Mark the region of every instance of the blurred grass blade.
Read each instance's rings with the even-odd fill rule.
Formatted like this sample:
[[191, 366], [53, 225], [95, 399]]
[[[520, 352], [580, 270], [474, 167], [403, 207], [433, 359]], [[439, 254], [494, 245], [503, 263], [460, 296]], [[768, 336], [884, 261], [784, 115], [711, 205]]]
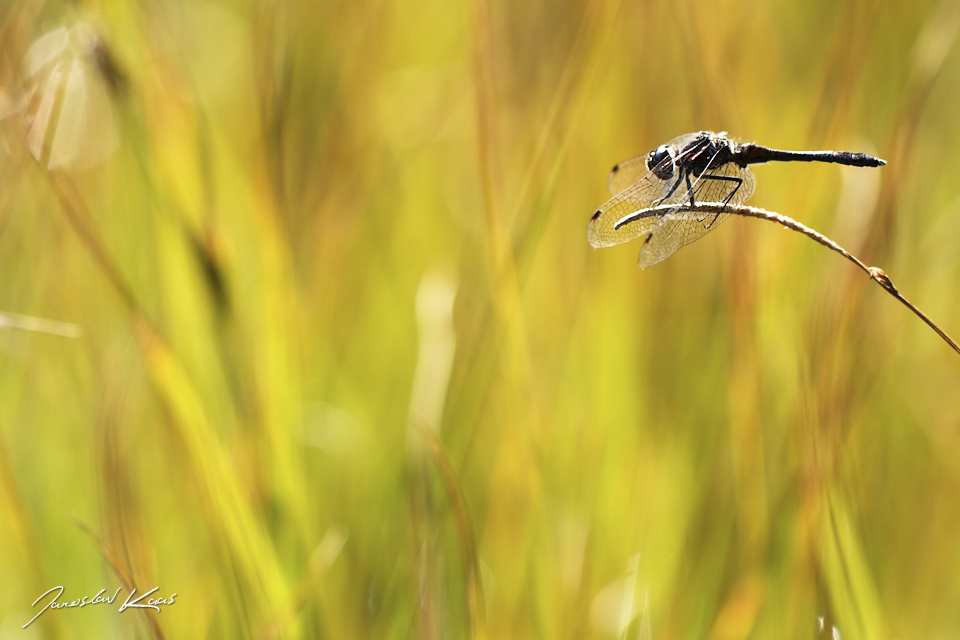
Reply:
[[448, 497], [457, 531], [465, 574], [466, 589], [470, 619], [471, 637], [475, 640], [484, 640], [486, 636], [486, 609], [481, 572], [475, 539], [464, 494], [455, 470], [435, 430], [421, 420], [413, 419], [411, 424], [422, 439], [442, 481]]
[[832, 488], [828, 494], [826, 507], [829, 511], [821, 521], [821, 532], [820, 536], [821, 562], [832, 605], [848, 640], [864, 640], [887, 637], [879, 596], [861, 542], [853, 527], [847, 507], [838, 490]]
[[[21, 567], [27, 569], [30, 575], [26, 581], [29, 585], [32, 593], [40, 593], [48, 588], [51, 580], [42, 542], [38, 534], [37, 526], [20, 489], [2, 432], [0, 432], [0, 503], [3, 507], [3, 523], [12, 530], [14, 540], [11, 547], [16, 549], [23, 560]], [[50, 637], [58, 639], [66, 637], [63, 621], [55, 616], [47, 616], [40, 619], [40, 624], [45, 633]]]
[[425, 273], [417, 290], [416, 307], [419, 341], [419, 350], [411, 397], [410, 415], [420, 417], [439, 431], [456, 344], [453, 326], [453, 306], [456, 295], [457, 285], [455, 278], [445, 270], [439, 268]]
[[313, 594], [326, 572], [339, 554], [349, 537], [348, 531], [340, 525], [333, 525], [327, 531], [312, 555], [306, 569], [297, 586], [291, 602], [282, 610], [276, 613], [263, 627], [259, 635], [260, 640], [268, 640], [274, 638], [281, 638], [291, 622]]
[[640, 554], [636, 554], [630, 558], [621, 607], [621, 615], [619, 623], [619, 635], [620, 640], [627, 640], [627, 633], [630, 624], [634, 616], [634, 601], [640, 558]]
[[71, 338], [80, 338], [83, 334], [82, 328], [75, 324], [57, 321], [31, 316], [6, 312], [0, 312], [0, 327], [5, 327]]
[[[171, 421], [184, 447], [191, 467], [200, 481], [212, 510], [211, 521], [224, 536], [232, 559], [241, 567], [241, 573], [260, 598], [260, 616], [279, 609], [289, 598], [286, 584], [273, 547], [242, 493], [224, 450], [206, 416], [202, 402], [177, 360], [151, 328], [144, 321], [138, 321], [134, 328], [151, 376], [161, 396], [171, 412]], [[298, 634], [292, 630], [290, 638]]]
[[[137, 585], [132, 577], [125, 568], [124, 564], [109, 547], [99, 535], [94, 532], [90, 526], [77, 516], [73, 514], [72, 518], [75, 524], [93, 541], [104, 560], [111, 568], [125, 589], [131, 594], [136, 588], [142, 592], [150, 589], [144, 589], [144, 585]], [[155, 637], [159, 640], [164, 640], [165, 636], [154, 611], [148, 607], [138, 609], [146, 618]]]

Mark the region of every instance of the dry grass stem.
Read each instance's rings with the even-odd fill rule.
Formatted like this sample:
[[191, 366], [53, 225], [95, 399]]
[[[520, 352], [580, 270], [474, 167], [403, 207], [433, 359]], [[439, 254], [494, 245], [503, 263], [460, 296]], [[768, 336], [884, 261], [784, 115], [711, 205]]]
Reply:
[[[786, 216], [755, 207], [722, 205], [718, 203], [704, 203], [684, 207], [681, 212], [712, 213], [724, 213], [767, 220], [803, 234], [824, 246], [840, 254], [865, 272], [868, 276], [925, 322], [930, 327], [952, 348], [960, 354], [960, 345], [920, 309], [904, 297], [899, 292], [885, 272], [877, 267], [868, 266], [828, 237]], [[662, 211], [666, 213], [674, 209], [675, 205], [665, 205], [660, 207], [650, 208], [651, 212]]]

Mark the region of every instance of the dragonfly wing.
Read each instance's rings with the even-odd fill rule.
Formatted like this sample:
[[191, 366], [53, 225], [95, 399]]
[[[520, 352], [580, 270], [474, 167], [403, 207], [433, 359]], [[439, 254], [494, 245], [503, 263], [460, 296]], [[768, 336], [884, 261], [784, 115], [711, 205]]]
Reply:
[[734, 206], [745, 202], [753, 193], [755, 182], [751, 171], [730, 161], [718, 167], [709, 166], [698, 179], [684, 172], [684, 165], [690, 166], [696, 155], [706, 152], [709, 135], [701, 132], [683, 135], [666, 144], [674, 150], [673, 159], [678, 168], [669, 179], [661, 179], [652, 170], [645, 173], [647, 156], [640, 156], [616, 165], [607, 183], [614, 196], [595, 213], [588, 228], [588, 240], [593, 247], [612, 246], [643, 236], [647, 238], [640, 255], [640, 267], [646, 267], [663, 260], [681, 247], [698, 239], [720, 224], [729, 215], [724, 213], [707, 214], [690, 212], [689, 203], [721, 203]]
[[[599, 217], [591, 221], [587, 235], [589, 243], [596, 248], [612, 246], [626, 242], [647, 234], [656, 229], [662, 223], [662, 218], [657, 216], [642, 216], [643, 212], [649, 209], [631, 201], [619, 201], [603, 211]], [[614, 226], [620, 221], [626, 218], [630, 218], [629, 222], [620, 226]]]
[[594, 213], [587, 231], [588, 242], [595, 248], [612, 246], [629, 241], [647, 233], [660, 224], [660, 218], [656, 217], [636, 216], [624, 225], [623, 220], [634, 214], [660, 204], [670, 204], [676, 200], [677, 192], [681, 192], [679, 186], [670, 197], [666, 197], [676, 184], [678, 179], [662, 180], [650, 171], [632, 186], [610, 199]]
[[[647, 162], [650, 156], [648, 153], [619, 163], [613, 167], [608, 178], [608, 188], [611, 194], [615, 196], [631, 186], [646, 175], [649, 169]], [[671, 147], [678, 153], [697, 137], [699, 133], [690, 133], [677, 137], [666, 144]]]
[[662, 223], [653, 233], [650, 238], [641, 249], [638, 262], [639, 268], [645, 268], [661, 262], [682, 247], [695, 241], [707, 233], [726, 218], [728, 214], [721, 214], [707, 223], [686, 209], [681, 208], [662, 218]]
[[627, 188], [631, 186], [645, 175], [649, 170], [647, 165], [648, 155], [643, 155], [632, 158], [619, 163], [613, 167], [608, 178], [608, 188], [611, 194], [615, 196]]
[[[639, 268], [645, 268], [664, 260], [680, 248], [697, 240], [711, 231], [729, 217], [729, 213], [709, 213], [695, 212], [680, 205], [677, 209], [663, 216], [663, 221], [643, 247], [639, 257]], [[746, 201], [754, 193], [755, 181], [752, 172], [747, 168], [740, 167], [734, 163], [729, 163], [704, 173], [693, 185], [694, 201], [699, 204], [714, 203], [736, 206]], [[688, 192], [684, 189], [684, 195], [688, 196]]]

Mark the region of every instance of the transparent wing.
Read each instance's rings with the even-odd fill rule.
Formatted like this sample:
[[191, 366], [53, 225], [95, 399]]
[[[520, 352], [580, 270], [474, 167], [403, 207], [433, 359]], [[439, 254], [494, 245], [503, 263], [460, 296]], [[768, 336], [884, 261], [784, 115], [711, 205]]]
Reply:
[[613, 167], [608, 178], [608, 188], [611, 194], [615, 196], [638, 181], [648, 172], [647, 163], [648, 155], [641, 155], [619, 163]]
[[720, 214], [708, 220], [703, 220], [693, 213], [686, 209], [681, 208], [663, 217], [661, 223], [641, 249], [638, 262], [639, 268], [645, 268], [661, 262], [682, 247], [695, 241], [710, 231], [722, 222], [729, 214]]
[[[677, 170], [672, 177], [666, 180], [659, 178], [652, 169], [609, 200], [595, 212], [588, 227], [587, 237], [590, 244], [597, 248], [611, 246], [627, 242], [647, 233], [660, 223], [654, 217], [633, 215], [646, 209], [667, 205], [682, 206], [689, 201], [689, 193], [683, 173]], [[676, 150], [675, 161], [683, 160], [679, 152], [700, 134], [692, 133], [676, 138], [667, 144]], [[612, 173], [636, 173], [636, 166], [646, 157], [639, 157], [627, 162], [630, 166]], [[632, 220], [625, 224], [626, 219]], [[611, 184], [614, 178], [611, 174]]]
[[639, 216], [629, 224], [618, 225], [622, 220], [652, 207], [654, 203], [664, 199], [677, 179], [661, 180], [653, 172], [649, 172], [632, 186], [610, 199], [595, 212], [588, 227], [587, 234], [588, 243], [597, 248], [611, 246], [626, 242], [647, 233], [661, 221], [657, 218]]
[[[645, 154], [621, 162], [614, 166], [608, 178], [608, 188], [611, 194], [615, 196], [631, 186], [646, 175], [648, 171], [647, 162], [649, 154]], [[699, 135], [699, 133], [690, 133], [677, 137], [666, 144], [672, 147], [678, 152], [685, 147]]]
[[[641, 269], [662, 261], [682, 247], [695, 241], [713, 230], [730, 215], [726, 213], [708, 214], [691, 211], [681, 205], [676, 209], [663, 215], [661, 224], [656, 228], [641, 250], [638, 263]], [[693, 184], [694, 202], [699, 203], [723, 203], [736, 206], [746, 201], [754, 193], [755, 181], [752, 172], [733, 163], [728, 163], [716, 169], [708, 170]], [[684, 194], [689, 202], [688, 192], [684, 189]]]

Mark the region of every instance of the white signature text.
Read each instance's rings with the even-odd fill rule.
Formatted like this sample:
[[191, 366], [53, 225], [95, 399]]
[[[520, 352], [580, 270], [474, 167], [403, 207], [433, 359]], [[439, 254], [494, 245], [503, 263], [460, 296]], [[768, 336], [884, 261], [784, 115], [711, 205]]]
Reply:
[[[58, 586], [50, 589], [37, 598], [31, 606], [34, 607], [52, 593], [56, 593], [39, 612], [22, 627], [26, 628], [48, 609], [55, 609], [76, 608], [99, 604], [113, 604], [123, 587], [118, 587], [111, 597], [104, 596], [105, 589], [101, 589], [93, 598], [87, 596], [68, 602], [60, 602], [59, 600], [64, 590], [64, 586]], [[135, 587], [117, 611], [122, 612], [128, 609], [152, 609], [159, 612], [162, 605], [171, 605], [175, 603], [176, 592], [167, 598], [159, 597], [150, 598], [145, 602], [141, 602], [160, 588], [156, 587], [136, 598], [137, 591]]]

